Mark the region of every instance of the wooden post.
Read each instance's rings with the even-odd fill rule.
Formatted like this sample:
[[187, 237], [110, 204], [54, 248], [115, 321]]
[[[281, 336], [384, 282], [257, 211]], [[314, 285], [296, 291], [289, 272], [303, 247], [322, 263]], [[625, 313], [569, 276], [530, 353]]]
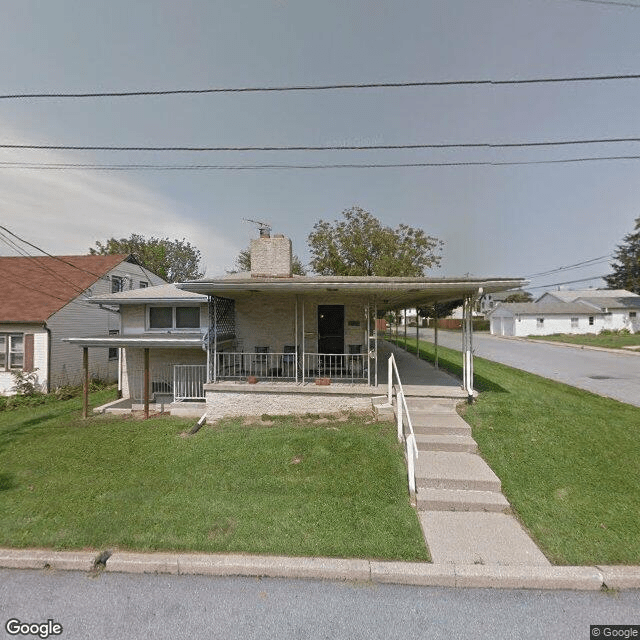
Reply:
[[83, 347], [83, 405], [82, 416], [84, 419], [88, 418], [89, 394], [89, 377], [88, 354], [88, 347]]
[[144, 392], [143, 390], [144, 397], [144, 417], [145, 419], [149, 418], [149, 392], [150, 386], [149, 355], [149, 348], [144, 348]]

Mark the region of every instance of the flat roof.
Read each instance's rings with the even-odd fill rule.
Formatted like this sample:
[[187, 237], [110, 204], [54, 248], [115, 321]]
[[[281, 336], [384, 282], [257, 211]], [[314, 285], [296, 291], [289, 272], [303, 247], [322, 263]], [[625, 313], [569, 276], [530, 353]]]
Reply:
[[487, 278], [466, 277], [462, 278], [389, 277], [367, 276], [295, 276], [288, 278], [240, 277], [237, 274], [232, 278], [205, 279], [175, 284], [178, 289], [204, 295], [214, 295], [232, 298], [239, 298], [257, 294], [336, 294], [363, 295], [374, 297], [379, 307], [389, 309], [419, 306], [438, 301], [455, 300], [468, 296], [520, 288], [528, 282], [522, 278], [491, 277]]

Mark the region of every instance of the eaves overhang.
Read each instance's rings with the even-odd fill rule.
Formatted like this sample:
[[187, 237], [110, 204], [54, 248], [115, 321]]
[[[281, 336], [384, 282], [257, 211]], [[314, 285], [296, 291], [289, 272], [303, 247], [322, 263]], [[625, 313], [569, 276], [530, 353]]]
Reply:
[[318, 295], [339, 297], [344, 296], [363, 295], [375, 300], [379, 308], [390, 309], [427, 305], [434, 302], [461, 299], [468, 296], [477, 296], [487, 293], [520, 288], [528, 282], [523, 278], [401, 278], [367, 277], [319, 277], [222, 279], [194, 281], [176, 284], [179, 289], [205, 295], [213, 295], [235, 299], [259, 295]]

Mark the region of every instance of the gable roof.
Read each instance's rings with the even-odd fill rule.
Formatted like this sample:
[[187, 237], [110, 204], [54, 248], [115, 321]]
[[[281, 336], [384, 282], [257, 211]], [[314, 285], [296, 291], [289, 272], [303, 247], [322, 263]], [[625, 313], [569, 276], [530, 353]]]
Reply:
[[584, 302], [592, 305], [602, 310], [621, 309], [635, 309], [640, 308], [640, 296], [610, 297], [599, 296], [597, 297], [582, 297], [577, 300], [577, 302]]
[[95, 303], [112, 305], [119, 304], [127, 304], [174, 303], [191, 302], [206, 303], [208, 299], [207, 295], [198, 294], [179, 289], [172, 283], [165, 284], [136, 289], [110, 294], [105, 294], [92, 297], [90, 301]]
[[581, 298], [611, 298], [634, 297], [638, 295], [626, 290], [592, 289], [574, 290], [564, 290], [548, 291], [542, 294], [536, 301], [536, 302], [547, 296], [566, 302], [571, 302]]
[[120, 263], [131, 259], [126, 255], [93, 255], [44, 257], [0, 257], [0, 323], [44, 323], [52, 315], [80, 295]]

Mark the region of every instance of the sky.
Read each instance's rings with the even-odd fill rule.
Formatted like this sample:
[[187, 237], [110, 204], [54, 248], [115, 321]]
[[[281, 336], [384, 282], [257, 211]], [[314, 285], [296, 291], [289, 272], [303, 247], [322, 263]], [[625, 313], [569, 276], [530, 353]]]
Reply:
[[[98, 241], [135, 234], [185, 239], [201, 251], [207, 277], [222, 275], [258, 230], [242, 218], [270, 222], [273, 232], [291, 236], [295, 253], [308, 263], [307, 237], [316, 222], [337, 220], [349, 207], [360, 206], [389, 226], [408, 224], [444, 241], [441, 265], [426, 275], [526, 277], [611, 254], [640, 214], [640, 160], [514, 165], [310, 169], [113, 171], [82, 169], [49, 170], [11, 167], [1, 163], [208, 165], [512, 162], [640, 154], [640, 142], [553, 147], [271, 152], [132, 152], [0, 149], [0, 225], [50, 253], [83, 254]], [[3, 18], [0, 22], [0, 94], [126, 91], [459, 80], [503, 80], [640, 73], [640, 7], [589, 0], [325, 0], [164, 1], [0, 0]], [[571, 83], [419, 87], [295, 92], [237, 93], [71, 99], [0, 99], [0, 144], [71, 146], [319, 146], [527, 142], [639, 137], [640, 79]], [[541, 294], [544, 286], [607, 274], [611, 267], [605, 260], [531, 279], [532, 292]], [[0, 255], [15, 255], [15, 250], [0, 240]], [[575, 288], [602, 285], [598, 280], [568, 285]]]

